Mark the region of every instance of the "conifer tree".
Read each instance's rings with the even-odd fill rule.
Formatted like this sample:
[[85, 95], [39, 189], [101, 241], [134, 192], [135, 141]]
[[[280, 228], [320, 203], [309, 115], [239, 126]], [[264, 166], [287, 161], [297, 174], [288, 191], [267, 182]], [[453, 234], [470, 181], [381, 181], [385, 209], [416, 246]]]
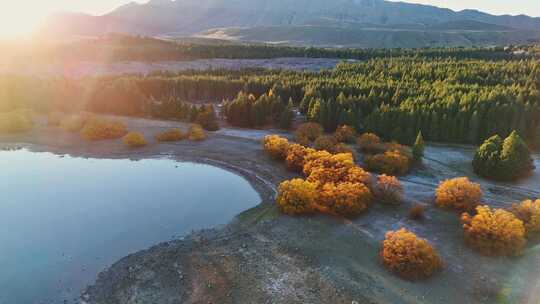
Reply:
[[424, 155], [424, 142], [423, 138], [422, 133], [423, 132], [419, 131], [412, 149], [413, 157], [415, 161], [421, 161], [421, 160]]

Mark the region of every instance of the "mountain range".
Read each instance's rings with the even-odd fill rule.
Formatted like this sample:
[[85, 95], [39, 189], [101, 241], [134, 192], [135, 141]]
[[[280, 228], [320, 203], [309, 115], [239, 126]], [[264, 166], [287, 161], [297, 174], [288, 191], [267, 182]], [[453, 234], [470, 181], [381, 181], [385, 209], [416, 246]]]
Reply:
[[474, 10], [455, 11], [433, 6], [378, 0], [178, 0], [152, 0], [145, 4], [129, 3], [101, 16], [67, 13], [54, 15], [48, 20], [43, 29], [47, 34], [62, 35], [95, 36], [111, 32], [172, 38], [189, 37], [217, 38], [238, 41], [277, 43], [297, 45], [361, 47], [405, 47], [499, 45], [540, 42], [540, 19], [523, 15], [514, 16], [508, 15], [497, 16]]

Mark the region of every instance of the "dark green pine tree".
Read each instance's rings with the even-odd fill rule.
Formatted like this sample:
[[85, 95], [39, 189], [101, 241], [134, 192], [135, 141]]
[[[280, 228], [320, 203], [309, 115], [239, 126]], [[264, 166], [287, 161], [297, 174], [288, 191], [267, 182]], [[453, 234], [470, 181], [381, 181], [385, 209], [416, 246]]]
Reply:
[[294, 107], [292, 99], [289, 99], [289, 102], [286, 108], [282, 111], [279, 122], [279, 127], [283, 129], [289, 129], [291, 128], [294, 117], [293, 107]]

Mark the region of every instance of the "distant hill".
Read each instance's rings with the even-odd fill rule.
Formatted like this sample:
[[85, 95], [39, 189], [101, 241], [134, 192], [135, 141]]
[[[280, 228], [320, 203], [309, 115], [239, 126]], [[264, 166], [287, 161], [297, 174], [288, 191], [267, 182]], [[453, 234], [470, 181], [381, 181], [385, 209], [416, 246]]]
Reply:
[[46, 25], [44, 31], [50, 34], [87, 35], [99, 35], [112, 32], [156, 36], [183, 37], [191, 36], [221, 38], [234, 40], [324, 46], [334, 45], [366, 47], [402, 47], [496, 45], [540, 41], [540, 19], [526, 16], [496, 16], [472, 10], [458, 12], [432, 6], [377, 0], [179, 0], [152, 0], [145, 4], [130, 3], [102, 16], [92, 16], [77, 14], [65, 14], [53, 16]]

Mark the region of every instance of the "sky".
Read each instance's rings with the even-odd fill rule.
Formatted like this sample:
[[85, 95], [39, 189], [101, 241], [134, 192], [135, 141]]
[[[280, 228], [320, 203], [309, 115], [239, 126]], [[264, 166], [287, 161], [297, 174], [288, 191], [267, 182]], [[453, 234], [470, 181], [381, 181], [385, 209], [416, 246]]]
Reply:
[[[131, 2], [133, 0], [0, 0], [0, 36], [15, 35], [28, 32], [33, 29], [49, 15], [59, 11], [65, 11], [80, 12], [97, 15], [106, 13], [121, 5]], [[441, 0], [402, 0], [405, 2], [427, 4], [459, 10], [468, 8], [477, 9], [494, 14], [525, 14], [540, 17], [540, 0]], [[147, 2], [147, 0], [139, 0], [135, 2]]]

